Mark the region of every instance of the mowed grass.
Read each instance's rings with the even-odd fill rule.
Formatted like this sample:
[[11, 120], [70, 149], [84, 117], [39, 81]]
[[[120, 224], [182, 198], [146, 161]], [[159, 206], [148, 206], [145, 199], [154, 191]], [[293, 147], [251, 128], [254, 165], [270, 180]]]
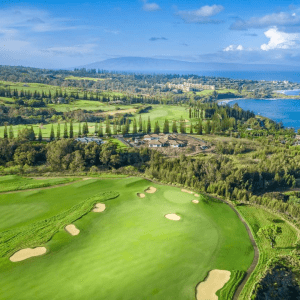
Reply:
[[[237, 209], [248, 223], [250, 227], [258, 246], [260, 254], [259, 261], [257, 266], [251, 275], [245, 286], [242, 291], [239, 299], [249, 299], [255, 283], [259, 280], [261, 275], [265, 268], [267, 261], [277, 256], [282, 255], [287, 255], [295, 248], [294, 243], [296, 242], [298, 234], [296, 229], [291, 226], [284, 220], [272, 213], [261, 208], [248, 205], [244, 205], [242, 206], [238, 206]], [[270, 224], [276, 224], [282, 228], [282, 234], [278, 236], [277, 243], [276, 247], [272, 249], [270, 243], [267, 239], [258, 236], [257, 233], [259, 229]]]
[[[11, 263], [8, 256], [0, 258], [0, 275], [1, 299], [129, 299], [195, 299], [195, 286], [206, 277], [208, 272], [213, 269], [246, 271], [253, 260], [253, 250], [245, 228], [236, 215], [226, 204], [202, 198], [199, 204], [191, 203], [195, 196], [181, 192], [179, 188], [157, 185], [139, 178], [102, 180], [94, 179], [78, 182], [68, 186], [33, 192], [24, 192], [7, 195], [0, 195], [0, 213], [4, 207], [11, 212], [11, 219], [2, 222], [2, 232], [15, 227], [21, 228], [61, 213], [80, 203], [85, 199], [99, 193], [112, 191], [120, 193], [119, 197], [105, 202], [106, 210], [102, 213], [89, 213], [74, 223], [81, 232], [78, 236], [73, 237], [63, 230], [56, 233], [50, 241], [44, 245], [48, 251], [44, 256], [31, 258], [22, 262]], [[153, 194], [145, 193], [147, 197], [140, 199], [136, 193], [141, 193], [150, 186], [157, 187], [157, 192]], [[175, 213], [182, 217], [180, 221], [170, 221], [163, 216], [169, 213]], [[17, 206], [26, 204], [27, 220], [19, 221], [23, 215], [22, 210], [16, 210]]]
[[14, 175], [10, 175], [6, 176], [0, 176], [0, 192], [16, 191], [18, 190], [33, 189], [42, 187], [46, 187], [54, 185], [66, 183], [77, 180], [76, 178], [55, 178], [47, 179], [47, 178], [40, 180], [41, 179], [25, 178], [20, 176]]

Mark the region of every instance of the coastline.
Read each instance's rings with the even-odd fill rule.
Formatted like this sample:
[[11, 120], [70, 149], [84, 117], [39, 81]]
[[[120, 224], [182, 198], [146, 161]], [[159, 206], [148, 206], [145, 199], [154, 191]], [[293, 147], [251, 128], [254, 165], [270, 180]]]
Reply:
[[221, 100], [217, 100], [217, 104], [220, 105], [226, 104], [233, 101], [244, 100], [255, 100], [268, 101], [285, 100], [298, 100], [300, 99], [290, 98], [261, 98], [257, 99], [253, 98], [229, 98], [231, 99]]

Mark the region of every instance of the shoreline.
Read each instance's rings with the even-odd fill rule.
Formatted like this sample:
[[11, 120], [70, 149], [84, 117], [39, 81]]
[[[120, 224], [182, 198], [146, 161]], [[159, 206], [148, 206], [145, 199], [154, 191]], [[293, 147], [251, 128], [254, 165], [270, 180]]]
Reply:
[[300, 99], [290, 98], [261, 98], [257, 99], [251, 98], [232, 98], [228, 99], [222, 100], [217, 100], [217, 104], [219, 105], [226, 104], [233, 101], [246, 100], [253, 100], [268, 101], [285, 100], [297, 100], [299, 101]]

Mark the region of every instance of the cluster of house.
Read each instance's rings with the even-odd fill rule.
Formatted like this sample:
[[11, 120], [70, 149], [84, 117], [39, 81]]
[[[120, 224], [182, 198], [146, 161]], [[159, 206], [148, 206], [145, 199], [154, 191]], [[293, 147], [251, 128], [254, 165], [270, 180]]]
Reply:
[[79, 142], [87, 144], [93, 142], [97, 143], [99, 145], [103, 144], [104, 142], [102, 139], [94, 137], [81, 137], [74, 139]]
[[[183, 147], [187, 146], [187, 142], [185, 141], [178, 140], [178, 139], [176, 134], [167, 134], [159, 133], [161, 134], [157, 134], [145, 135], [143, 140], [146, 141], [149, 147]], [[139, 143], [139, 140], [137, 139], [136, 138], [135, 142]]]

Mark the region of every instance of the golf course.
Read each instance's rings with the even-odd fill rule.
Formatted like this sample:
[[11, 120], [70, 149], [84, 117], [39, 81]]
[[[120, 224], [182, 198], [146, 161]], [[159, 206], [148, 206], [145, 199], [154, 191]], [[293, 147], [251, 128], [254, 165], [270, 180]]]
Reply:
[[[89, 178], [76, 178], [73, 183], [68, 179], [60, 180], [52, 187], [37, 186], [40, 179], [32, 179], [29, 186], [35, 189], [6, 192], [0, 192], [0, 300], [12, 299], [16, 300], [105, 299], [115, 300], [168, 299], [188, 300], [193, 299], [224, 299], [217, 296], [222, 288], [230, 289], [230, 285], [236, 284], [230, 277], [234, 274], [243, 274], [250, 266], [254, 257], [254, 251], [245, 227], [236, 214], [227, 204], [212, 198], [176, 187], [156, 184], [147, 180], [135, 177], [109, 179]], [[212, 297], [201, 294], [202, 283], [206, 284], [205, 288]]]

